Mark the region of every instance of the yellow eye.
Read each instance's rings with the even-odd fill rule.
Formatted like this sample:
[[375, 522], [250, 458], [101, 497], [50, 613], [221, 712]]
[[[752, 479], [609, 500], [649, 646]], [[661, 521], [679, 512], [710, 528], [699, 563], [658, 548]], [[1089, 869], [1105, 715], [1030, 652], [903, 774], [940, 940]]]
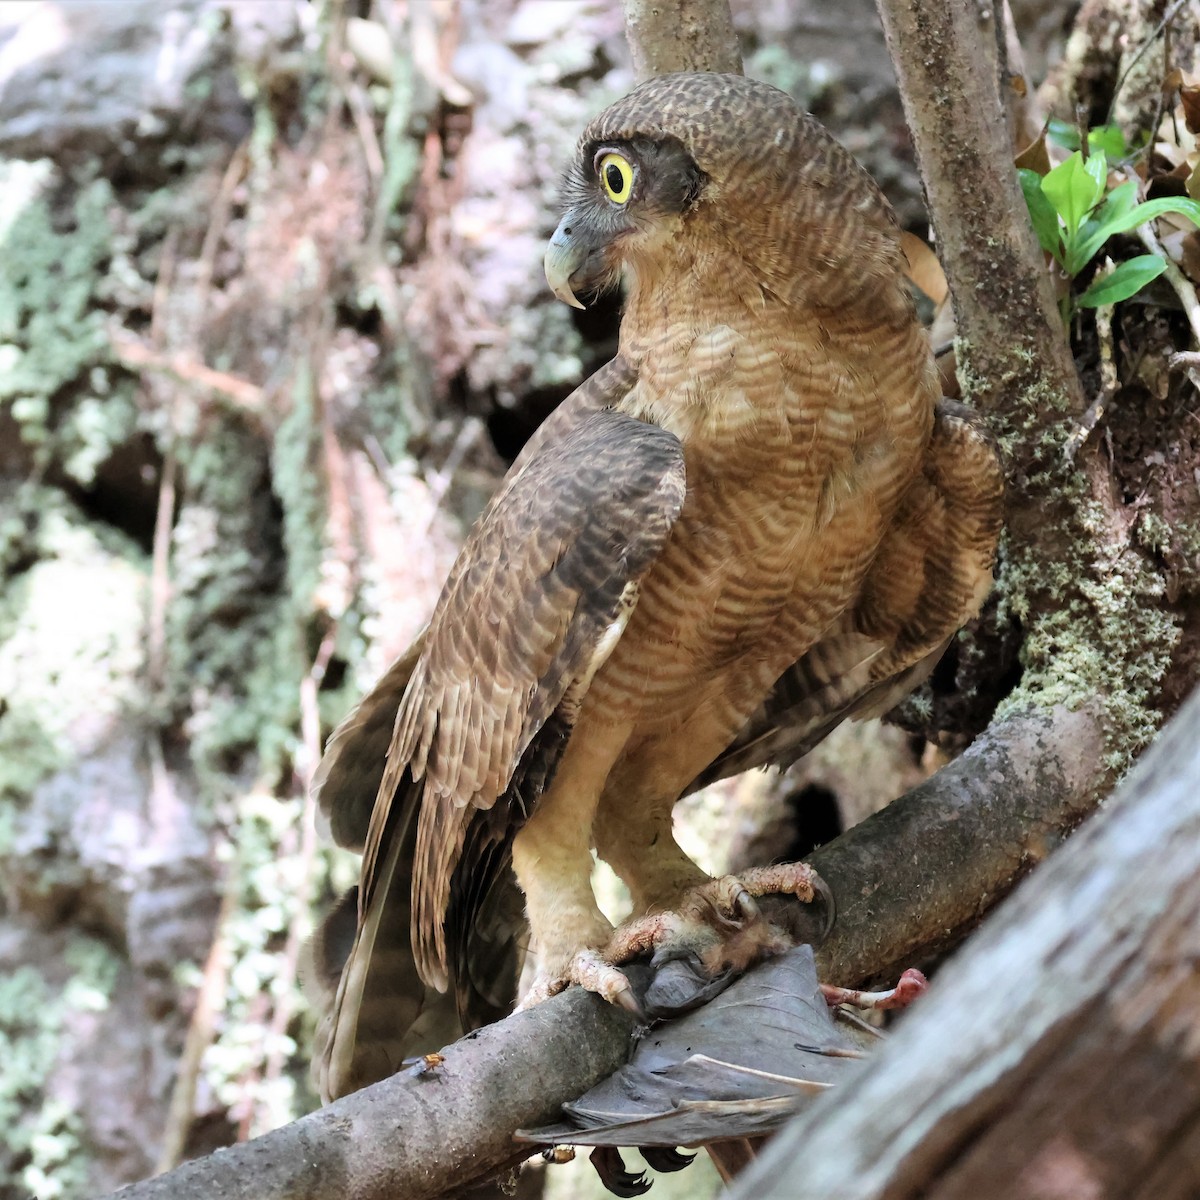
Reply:
[[625, 205], [630, 198], [634, 174], [632, 165], [621, 155], [615, 152], [607, 152], [600, 159], [597, 168], [602, 186], [609, 199], [617, 205]]

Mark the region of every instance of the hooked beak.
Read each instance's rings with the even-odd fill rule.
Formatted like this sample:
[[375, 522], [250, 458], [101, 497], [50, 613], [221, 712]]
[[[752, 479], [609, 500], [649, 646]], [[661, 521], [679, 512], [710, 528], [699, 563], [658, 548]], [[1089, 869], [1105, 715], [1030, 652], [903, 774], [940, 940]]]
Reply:
[[574, 289], [587, 287], [589, 278], [604, 268], [601, 257], [603, 247], [594, 243], [584, 234], [576, 213], [572, 210], [565, 214], [551, 238], [544, 257], [544, 270], [547, 282], [556, 298], [577, 309], [584, 309], [585, 305], [578, 300]]

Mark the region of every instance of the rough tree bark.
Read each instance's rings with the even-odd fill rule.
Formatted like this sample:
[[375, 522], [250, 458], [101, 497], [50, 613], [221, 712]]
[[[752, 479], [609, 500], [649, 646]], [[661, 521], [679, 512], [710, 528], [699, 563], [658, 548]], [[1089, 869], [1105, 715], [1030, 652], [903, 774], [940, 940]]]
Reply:
[[783, 1132], [736, 1186], [731, 1200], [956, 1198], [1181, 1200], [1200, 1194], [1200, 978], [1200, 874], [1196, 869], [1200, 826], [1200, 696], [1197, 691], [1101, 814], [1015, 895], [938, 978], [928, 999], [916, 1008], [867, 1070], [838, 1094], [823, 1098]]
[[197, 1200], [218, 1195], [228, 1200], [326, 1200], [330, 1197], [351, 1197], [355, 1200], [430, 1200], [528, 1156], [529, 1148], [515, 1146], [511, 1133], [523, 1124], [538, 1125], [557, 1116], [562, 1103], [611, 1073], [623, 1062], [633, 1018], [593, 996], [573, 990], [537, 1008], [480, 1031], [449, 1050], [445, 1064], [424, 1077], [403, 1072], [256, 1139], [187, 1163], [170, 1172], [119, 1190], [122, 1200]]
[[[1161, 725], [1165, 680], [1174, 671], [1187, 677], [1178, 695], [1187, 695], [1195, 676], [1194, 664], [1175, 652], [1187, 615], [1160, 620], [1166, 612], [1162, 566], [1137, 546], [1136, 516], [1096, 438], [1073, 457], [1064, 452], [1079, 430], [1086, 404], [1044, 259], [1035, 239], [1013, 167], [1005, 100], [1018, 85], [1008, 69], [1001, 9], [967, 0], [877, 0], [955, 308], [957, 370], [965, 395], [986, 413], [1008, 461], [1009, 491], [999, 585], [1004, 607], [1021, 622], [1024, 676], [1011, 704], [1100, 702], [1093, 709], [1109, 741], [1112, 765], [1125, 765]], [[1174, 436], [1164, 427], [1157, 432], [1164, 445]]]
[[1043, 860], [1091, 811], [1104, 786], [1103, 745], [1094, 711], [1059, 709], [1029, 709], [986, 731], [956, 760], [926, 782], [809, 856], [838, 898], [838, 921], [816, 956], [823, 979], [848, 986], [893, 981], [902, 970], [956, 946], [1025, 872]]
[[990, 411], [1027, 404], [1030, 395], [1059, 391], [1082, 412], [1082, 390], [1058, 312], [1055, 296], [1016, 178], [1002, 89], [1010, 86], [999, 52], [1004, 40], [999, 7], [949, 0], [926, 4], [876, 0], [918, 158], [920, 172], [950, 286], [960, 342], [969, 348], [977, 370], [970, 394]]
[[742, 54], [727, 0], [623, 0], [626, 26], [633, 64], [639, 78], [683, 70], [742, 73]]

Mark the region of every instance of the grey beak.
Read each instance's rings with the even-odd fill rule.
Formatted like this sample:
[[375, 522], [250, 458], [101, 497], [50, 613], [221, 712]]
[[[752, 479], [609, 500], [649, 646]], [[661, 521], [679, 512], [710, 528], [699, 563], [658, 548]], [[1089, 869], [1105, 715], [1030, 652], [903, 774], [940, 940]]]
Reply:
[[571, 277], [584, 263], [588, 256], [589, 248], [573, 237], [572, 223], [573, 214], [569, 211], [561, 220], [550, 241], [544, 257], [544, 271], [547, 282], [555, 297], [574, 308], [581, 309], [585, 307], [577, 298], [570, 284]]

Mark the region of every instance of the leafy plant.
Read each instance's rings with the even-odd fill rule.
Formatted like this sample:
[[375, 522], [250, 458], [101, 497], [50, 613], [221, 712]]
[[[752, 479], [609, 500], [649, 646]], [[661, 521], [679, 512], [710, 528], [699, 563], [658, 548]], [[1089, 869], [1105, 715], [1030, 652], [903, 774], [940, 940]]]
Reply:
[[[1184, 214], [1200, 228], [1200, 202], [1183, 197], [1169, 197], [1137, 203], [1136, 182], [1130, 179], [1106, 192], [1108, 172], [1107, 157], [1103, 149], [1094, 149], [1086, 160], [1078, 150], [1043, 177], [1028, 168], [1019, 171], [1021, 185], [1040, 246], [1054, 257], [1067, 275], [1074, 280], [1112, 236], [1130, 231], [1168, 212]], [[1156, 254], [1144, 254], [1121, 263], [1074, 299], [1074, 305], [1085, 307], [1113, 304], [1134, 295], [1166, 269], [1166, 259]], [[1071, 313], [1070, 297], [1064, 301], [1064, 318]]]
[[[1092, 127], [1087, 134], [1089, 153], [1103, 152], [1110, 161], [1125, 159], [1134, 153], [1135, 147], [1130, 146], [1123, 129], [1117, 125], [1108, 124]], [[1051, 119], [1047, 124], [1046, 139], [1070, 151], [1075, 151], [1081, 148], [1080, 132], [1078, 126], [1058, 119]]]

